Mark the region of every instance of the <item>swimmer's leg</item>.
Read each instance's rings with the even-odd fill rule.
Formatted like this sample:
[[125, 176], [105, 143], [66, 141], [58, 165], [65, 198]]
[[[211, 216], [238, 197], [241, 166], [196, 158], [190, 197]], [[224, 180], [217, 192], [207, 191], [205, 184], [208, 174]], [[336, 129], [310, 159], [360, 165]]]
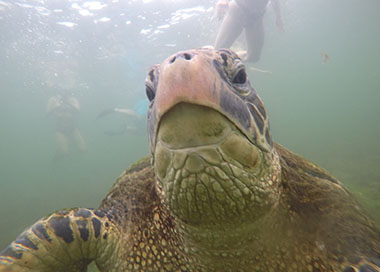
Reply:
[[245, 15], [244, 17], [243, 11], [234, 1], [230, 1], [228, 11], [221, 25], [215, 41], [215, 49], [225, 48], [229, 48], [231, 46], [241, 33], [243, 29], [244, 21]]
[[66, 156], [69, 152], [69, 140], [66, 135], [61, 132], [57, 131], [56, 131], [55, 135], [56, 135], [57, 148], [58, 148], [56, 156], [56, 158], [58, 158]]
[[264, 39], [265, 35], [263, 23], [263, 18], [261, 17], [262, 18], [257, 18], [254, 22], [249, 24], [249, 26], [245, 30], [246, 39], [247, 43], [247, 54], [244, 60], [244, 61], [249, 62], [256, 62], [260, 59], [262, 50], [264, 43]]
[[78, 128], [76, 128], [73, 132], [73, 138], [77, 146], [80, 151], [85, 152], [87, 150], [87, 146], [85, 141]]

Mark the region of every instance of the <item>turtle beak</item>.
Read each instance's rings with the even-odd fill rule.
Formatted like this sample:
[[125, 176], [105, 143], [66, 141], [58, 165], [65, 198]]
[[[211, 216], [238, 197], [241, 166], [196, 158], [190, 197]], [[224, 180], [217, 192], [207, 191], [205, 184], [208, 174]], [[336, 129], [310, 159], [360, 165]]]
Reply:
[[157, 87], [155, 102], [156, 114], [159, 120], [168, 111], [177, 104], [182, 102], [210, 107], [211, 108], [218, 108], [219, 98], [219, 92], [216, 91], [221, 85], [220, 79], [216, 76], [215, 72], [212, 68], [212, 64], [210, 64], [208, 59], [194, 51], [183, 51], [185, 52], [180, 52], [168, 58], [161, 67], [165, 67], [160, 72], [160, 80]]
[[186, 103], [205, 106], [219, 111], [219, 94], [218, 89], [222, 84], [221, 79], [217, 75], [210, 60], [212, 58], [207, 58], [195, 50], [190, 50], [177, 53], [166, 59], [159, 67], [159, 72], [160, 78], [157, 84], [156, 92], [154, 102], [148, 116], [148, 131], [150, 139], [151, 151], [153, 151], [155, 144], [155, 139], [161, 118], [171, 109], [176, 105], [180, 103]]

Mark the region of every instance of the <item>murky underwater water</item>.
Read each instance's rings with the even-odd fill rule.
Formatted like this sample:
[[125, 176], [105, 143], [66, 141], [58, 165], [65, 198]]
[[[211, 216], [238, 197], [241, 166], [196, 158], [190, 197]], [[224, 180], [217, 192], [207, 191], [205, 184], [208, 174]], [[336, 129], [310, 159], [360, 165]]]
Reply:
[[[112, 136], [104, 132], [117, 131], [125, 121], [117, 115], [97, 120], [97, 115], [105, 109], [112, 107], [133, 108], [141, 99], [145, 99], [144, 80], [147, 68], [177, 51], [213, 43], [218, 24], [211, 20], [213, 1], [178, 1], [165, 11], [159, 11], [159, 4], [169, 6], [170, 1], [156, 0], [151, 1], [131, 1], [117, 8], [109, 4], [101, 9], [84, 8], [85, 1], [50, 3], [63, 11], [54, 13], [58, 21], [50, 21], [54, 14], [37, 15], [43, 5], [40, 1], [0, 2], [0, 44], [2, 48], [0, 52], [0, 234], [0, 249], [4, 247], [28, 226], [43, 216], [63, 207], [97, 207], [115, 179], [130, 163], [149, 153], [145, 129]], [[285, 33], [276, 33], [273, 13], [269, 7], [266, 19], [266, 40], [262, 57], [257, 67], [270, 70], [273, 74], [263, 74], [248, 70], [251, 82], [263, 99], [270, 117], [273, 139], [284, 146], [321, 165], [342, 181], [360, 201], [380, 225], [380, 58], [379, 1], [340, 0], [300, 1], [282, 1]], [[81, 103], [78, 125], [87, 143], [87, 151], [83, 153], [75, 149], [66, 158], [54, 160], [56, 149], [53, 119], [45, 114], [47, 100], [59, 86], [70, 86]], [[321, 54], [328, 54], [329, 60], [324, 64]], [[177, 12], [185, 8], [195, 8], [189, 12]], [[95, 14], [86, 17], [84, 10]], [[70, 26], [72, 20], [76, 25]]]

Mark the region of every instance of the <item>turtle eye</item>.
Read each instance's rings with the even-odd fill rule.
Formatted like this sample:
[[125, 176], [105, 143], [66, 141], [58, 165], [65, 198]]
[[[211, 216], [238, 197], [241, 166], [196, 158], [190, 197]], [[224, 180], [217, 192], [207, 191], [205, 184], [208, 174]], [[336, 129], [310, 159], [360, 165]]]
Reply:
[[159, 65], [154, 65], [150, 70], [147, 76], [145, 81], [145, 85], [146, 89], [145, 90], [147, 97], [148, 98], [150, 102], [154, 100], [155, 96], [155, 88], [157, 79], [158, 69]]
[[155, 98], [155, 93], [151, 87], [147, 85], [146, 86], [146, 92], [147, 98], [148, 98], [150, 102]]
[[240, 69], [237, 74], [233, 77], [232, 83], [237, 84], [243, 84], [245, 83], [247, 79], [247, 75], [245, 69], [243, 68], [244, 69]]
[[148, 72], [149, 79], [152, 83], [155, 79], [154, 69], [153, 67], [149, 73]]

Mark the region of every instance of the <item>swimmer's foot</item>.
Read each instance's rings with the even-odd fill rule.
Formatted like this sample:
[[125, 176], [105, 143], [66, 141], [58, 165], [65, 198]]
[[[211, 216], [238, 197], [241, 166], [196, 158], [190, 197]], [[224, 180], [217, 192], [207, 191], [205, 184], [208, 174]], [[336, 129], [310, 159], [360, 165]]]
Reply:
[[[246, 62], [248, 62], [247, 65], [248, 69], [255, 72], [258, 72], [266, 74], [272, 74], [272, 71], [268, 70], [261, 69], [250, 65], [248, 65], [249, 61]], [[239, 58], [245, 62], [247, 57], [247, 51], [245, 50], [235, 50], [236, 54], [240, 57]], [[212, 49], [214, 47], [211, 45], [207, 45], [202, 47], [203, 48], [208, 48]]]
[[272, 71], [268, 70], [261, 69], [253, 66], [251, 66], [250, 65], [249, 70], [256, 72], [258, 72], [268, 74], [272, 74]]
[[245, 50], [235, 50], [236, 54], [240, 57], [240, 59], [244, 61], [245, 59], [246, 61], [247, 55], [247, 51]]

